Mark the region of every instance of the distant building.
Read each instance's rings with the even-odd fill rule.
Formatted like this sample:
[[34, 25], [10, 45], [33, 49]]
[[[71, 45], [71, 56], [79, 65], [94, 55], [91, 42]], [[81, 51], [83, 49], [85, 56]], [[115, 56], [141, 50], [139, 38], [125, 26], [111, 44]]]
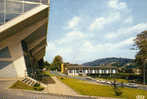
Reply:
[[134, 68], [132, 69], [133, 73], [135, 73], [136, 75], [140, 75], [142, 71], [142, 70], [138, 68]]
[[73, 76], [83, 75], [94, 74], [114, 74], [118, 73], [118, 72], [117, 68], [110, 66], [68, 66], [67, 69], [67, 74]]
[[41, 63], [45, 54], [45, 51], [47, 43], [46, 41], [47, 35], [48, 20], [49, 8], [49, 0], [0, 0], [0, 78], [22, 78], [28, 75], [30, 76], [36, 73], [36, 67], [40, 66]]

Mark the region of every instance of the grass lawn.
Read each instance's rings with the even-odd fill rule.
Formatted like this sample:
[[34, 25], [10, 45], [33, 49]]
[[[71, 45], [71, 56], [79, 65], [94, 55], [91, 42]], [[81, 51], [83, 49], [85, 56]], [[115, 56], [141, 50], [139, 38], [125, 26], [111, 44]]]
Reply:
[[128, 80], [122, 79], [116, 79], [116, 81], [122, 83], [120, 82], [128, 83]]
[[56, 75], [51, 74], [49, 70], [48, 70], [43, 72], [45, 75], [54, 76]]
[[29, 86], [21, 81], [18, 80], [17, 82], [13, 84], [10, 88], [15, 89], [23, 89], [30, 90], [34, 90], [34, 88], [30, 86]]
[[31, 86], [29, 86], [21, 81], [18, 80], [18, 81], [13, 84], [10, 88], [15, 89], [22, 89], [29, 90], [42, 91], [44, 88], [42, 86], [38, 85], [33, 87]]
[[115, 96], [115, 94], [112, 87], [110, 86], [101, 85], [93, 84], [85, 83], [87, 82], [75, 79], [67, 78], [62, 79], [61, 77], [58, 77], [61, 81], [69, 86], [74, 90], [80, 94], [85, 95], [93, 96], [97, 96], [112, 97], [122, 98], [129, 99], [136, 99], [136, 95], [145, 95], [143, 96], [147, 97], [147, 91], [141, 90], [130, 88], [120, 88], [121, 92], [122, 90], [122, 95], [120, 96]]

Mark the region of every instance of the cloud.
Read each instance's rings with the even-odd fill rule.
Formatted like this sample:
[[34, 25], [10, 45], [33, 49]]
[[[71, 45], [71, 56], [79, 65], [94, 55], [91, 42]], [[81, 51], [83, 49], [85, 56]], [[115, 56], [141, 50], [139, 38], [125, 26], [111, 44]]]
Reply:
[[124, 23], [128, 24], [126, 23], [132, 23], [133, 21], [133, 20], [132, 16], [130, 16], [124, 20]]
[[140, 33], [145, 30], [147, 29], [147, 23], [142, 23], [129, 27], [125, 28], [121, 28], [116, 31], [117, 32], [112, 32], [106, 35], [104, 36], [109, 39], [113, 39], [118, 37], [127, 35], [131, 34], [135, 34]]
[[[110, 56], [114, 55], [114, 52], [120, 52], [118, 51], [127, 49], [124, 47], [127, 47], [131, 45], [133, 45], [133, 41], [134, 37], [130, 37], [130, 38], [123, 40], [119, 42], [113, 43], [108, 42], [106, 43], [102, 43], [94, 44], [89, 40], [84, 39], [84, 38], [80, 40], [77, 41], [76, 39], [72, 40], [72, 43], [68, 43], [69, 42], [66, 38], [67, 42], [66, 40], [67, 43], [58, 44], [59, 43], [52, 41], [54, 42], [48, 42], [47, 51], [47, 55], [45, 56], [50, 56], [50, 58], [54, 59], [54, 56], [59, 55], [60, 55], [65, 59], [63, 60], [67, 62], [78, 63], [82, 63], [86, 61], [91, 60], [98, 57], [105, 56], [107, 53], [109, 57], [110, 52], [111, 53], [113, 54]], [[61, 40], [57, 41], [60, 42], [60, 41]]]
[[108, 5], [109, 7], [114, 9], [118, 9], [118, 10], [127, 8], [127, 4], [125, 2], [121, 2], [118, 0], [109, 0]]
[[56, 44], [52, 42], [48, 42], [48, 44], [46, 48], [46, 55], [44, 59], [46, 60], [53, 61], [50, 59], [53, 59], [56, 54], [56, 52], [58, 49], [57, 48], [59, 47], [56, 47]]
[[135, 44], [134, 43], [134, 41], [135, 37], [131, 37], [118, 43], [114, 44], [114, 48], [120, 48], [125, 47], [131, 45]]
[[56, 42], [59, 44], [72, 43], [73, 41], [77, 41], [82, 39], [86, 37], [86, 35], [80, 31], [74, 31], [76, 30], [66, 33], [64, 37], [60, 39], [55, 41]]
[[80, 17], [77, 16], [73, 17], [68, 23], [68, 27], [67, 25], [68, 29], [73, 29], [78, 25], [80, 21]]
[[101, 58], [107, 55], [107, 57], [113, 57], [118, 54], [123, 53], [121, 52], [125, 53], [127, 49], [127, 53], [129, 53], [128, 50], [129, 46], [133, 45], [134, 41], [133, 43], [134, 37], [130, 37], [130, 38], [123, 40], [119, 42], [113, 43], [108, 43], [108, 42], [106, 43], [92, 44], [92, 42], [87, 40], [84, 41], [82, 46], [80, 48], [79, 47], [77, 52], [78, 54], [76, 56], [77, 61], [80, 61], [80, 63], [86, 61], [97, 59], [98, 57], [100, 58], [101, 56]]
[[[133, 17], [133, 14], [126, 3], [119, 0], [110, 0], [106, 1], [109, 2], [105, 5], [106, 10], [103, 12], [97, 13], [93, 16], [87, 15], [86, 14], [81, 12], [79, 17], [76, 15], [69, 20], [64, 21], [66, 25], [61, 31], [63, 35], [61, 36], [60, 34], [60, 38], [48, 41], [47, 52], [46, 58], [48, 56], [52, 59], [57, 55], [61, 55], [64, 59], [65, 62], [77, 63], [81, 63], [99, 58], [106, 57], [126, 57], [133, 58], [135, 54], [134, 52], [133, 55], [129, 48], [132, 47], [133, 43], [134, 43], [133, 39], [135, 38], [136, 34], [141, 32], [147, 28], [147, 23], [144, 23], [134, 24], [140, 20], [136, 21], [135, 17]], [[89, 9], [94, 11], [95, 13], [96, 11], [97, 10], [93, 9]], [[84, 10], [89, 11], [89, 10], [85, 9]], [[98, 16], [101, 15], [103, 16]]]
[[105, 23], [106, 23], [106, 19], [103, 17], [99, 17], [101, 18], [97, 18], [90, 26], [90, 30], [94, 30], [95, 28], [100, 29], [102, 29]]
[[72, 31], [66, 34], [68, 35], [65, 36], [72, 38], [70, 37], [83, 38], [85, 36], [84, 33], [83, 33], [79, 31]]
[[124, 2], [120, 2], [120, 0], [108, 0], [108, 7], [112, 8], [113, 9], [109, 9], [109, 14], [106, 16], [96, 18], [90, 25], [89, 28], [90, 31], [96, 30], [100, 30], [104, 29], [104, 27], [110, 24], [111, 22], [111, 24], [121, 21], [121, 19], [123, 19], [122, 23], [127, 24], [129, 24], [133, 22], [133, 18], [131, 14], [131, 10], [128, 8], [127, 3]]
[[[48, 45], [46, 51], [47, 52], [46, 57], [47, 59], [47, 56], [50, 56], [51, 59], [52, 59], [55, 57], [53, 56], [60, 55], [64, 58], [64, 61], [76, 63], [79, 60], [77, 60], [79, 56], [82, 57], [78, 54], [79, 52], [80, 46], [81, 46], [86, 36], [85, 34], [80, 31], [72, 31], [67, 33], [66, 32], [65, 36], [64, 36], [60, 39], [59, 39], [52, 41], [48, 41]], [[76, 55], [76, 59], [75, 57]], [[49, 60], [51, 61], [53, 60]]]
[[61, 55], [64, 59], [64, 61], [71, 61], [69, 57], [71, 57], [71, 56], [73, 52], [72, 48], [68, 47], [69, 46], [64, 47], [60, 46], [55, 42], [48, 42], [48, 45], [46, 49], [46, 53], [45, 60], [49, 60], [51, 62], [54, 58], [56, 55]]
[[93, 31], [94, 30], [98, 30], [103, 29], [106, 24], [110, 24], [112, 22], [116, 21], [120, 19], [120, 13], [118, 12], [114, 12], [116, 13], [112, 13], [107, 17], [100, 17], [94, 20], [96, 21], [92, 22], [92, 24], [90, 24], [89, 30]]
[[102, 43], [94, 45], [89, 41], [85, 41], [82, 48], [84, 49], [82, 50], [94, 52], [107, 51], [117, 50], [126, 46], [131, 45], [134, 43], [133, 39], [134, 41], [135, 37], [130, 37], [130, 38], [123, 40], [119, 42], [113, 43], [103, 43], [102, 45]]

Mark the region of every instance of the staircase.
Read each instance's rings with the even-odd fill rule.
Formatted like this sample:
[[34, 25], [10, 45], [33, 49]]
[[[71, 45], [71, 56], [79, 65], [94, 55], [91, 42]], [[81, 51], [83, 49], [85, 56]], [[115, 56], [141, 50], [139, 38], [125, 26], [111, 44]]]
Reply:
[[36, 83], [36, 82], [32, 80], [27, 77], [28, 78], [25, 78], [21, 81], [24, 83], [30, 86], [34, 86]]
[[29, 77], [25, 77], [22, 81], [24, 83], [30, 86], [34, 86], [35, 84], [39, 84], [44, 87], [46, 87], [48, 86], [36, 80]]

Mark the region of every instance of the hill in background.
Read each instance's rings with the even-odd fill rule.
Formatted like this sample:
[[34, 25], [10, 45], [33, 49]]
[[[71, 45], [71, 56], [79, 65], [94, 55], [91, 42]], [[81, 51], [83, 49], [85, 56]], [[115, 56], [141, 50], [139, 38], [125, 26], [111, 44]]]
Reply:
[[99, 66], [104, 65], [104, 66], [108, 64], [112, 64], [110, 65], [120, 67], [133, 64], [134, 60], [135, 59], [121, 58], [111, 57], [109, 58], [103, 58], [99, 59], [89, 62], [84, 63], [81, 65], [88, 66]]

